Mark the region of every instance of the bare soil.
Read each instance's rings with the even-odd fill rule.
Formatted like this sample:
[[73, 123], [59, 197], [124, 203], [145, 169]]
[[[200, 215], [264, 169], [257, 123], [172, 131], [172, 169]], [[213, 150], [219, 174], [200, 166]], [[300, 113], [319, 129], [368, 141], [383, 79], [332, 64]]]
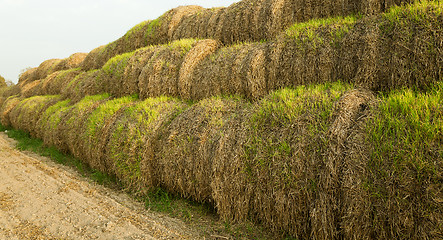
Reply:
[[97, 185], [86, 179], [70, 168], [56, 164], [44, 157], [14, 149], [14, 140], [8, 138], [4, 133], [0, 133], [0, 239], [157, 239], [204, 239], [198, 231], [190, 229], [181, 221], [146, 210], [141, 203], [136, 202], [125, 194]]

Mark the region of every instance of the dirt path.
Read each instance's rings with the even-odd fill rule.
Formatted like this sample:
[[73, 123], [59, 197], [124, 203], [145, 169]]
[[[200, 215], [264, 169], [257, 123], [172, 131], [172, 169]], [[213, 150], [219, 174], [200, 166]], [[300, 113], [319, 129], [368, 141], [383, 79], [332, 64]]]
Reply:
[[55, 164], [46, 158], [22, 153], [14, 149], [13, 140], [9, 139], [4, 133], [0, 133], [0, 239], [156, 239], [202, 239], [197, 232], [189, 229], [180, 221], [146, 211], [141, 204], [133, 201], [126, 195], [92, 184], [68, 168]]

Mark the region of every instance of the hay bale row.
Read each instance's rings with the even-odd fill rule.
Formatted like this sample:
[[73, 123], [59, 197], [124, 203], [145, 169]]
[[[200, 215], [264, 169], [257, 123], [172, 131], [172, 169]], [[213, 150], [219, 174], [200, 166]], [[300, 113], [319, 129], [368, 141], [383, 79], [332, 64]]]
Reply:
[[[377, 100], [368, 90], [352, 90], [351, 86], [340, 83], [332, 83], [278, 90], [251, 104], [239, 98], [217, 97], [206, 99], [190, 106], [165, 97], [151, 98], [141, 101], [128, 97], [110, 100], [108, 95], [89, 96], [72, 105], [66, 100], [53, 105], [42, 112], [35, 126], [47, 144], [52, 144], [63, 150], [68, 150], [93, 167], [117, 176], [133, 190], [144, 192], [149, 188], [161, 186], [170, 191], [199, 201], [213, 203], [222, 219], [241, 221], [249, 218], [265, 225], [273, 231], [303, 239], [313, 238], [320, 239], [352, 238], [365, 239], [435, 239], [443, 233], [441, 228], [443, 187], [442, 179], [443, 139], [442, 135], [443, 111], [442, 84], [435, 86], [433, 91], [423, 93], [408, 91], [394, 92]], [[47, 102], [49, 98], [35, 97], [27, 100], [11, 98], [2, 106], [2, 112], [9, 111], [15, 125], [27, 128], [32, 125], [23, 117], [35, 112], [35, 107]]]
[[126, 33], [123, 37], [107, 45], [91, 51], [83, 63], [82, 68], [86, 71], [100, 68], [112, 57], [150, 45], [165, 44], [172, 41], [187, 38], [215, 39], [227, 45], [247, 41], [257, 41], [274, 38], [288, 27], [297, 22], [302, 22], [317, 18], [323, 18], [335, 16], [344, 16], [357, 13], [374, 14], [386, 11], [390, 6], [414, 2], [414, 0], [367, 0], [363, 1], [359, 0], [324, 1], [316, 0], [245, 0], [224, 8], [218, 8], [204, 9], [198, 6], [184, 6], [172, 9], [154, 21], [146, 21], [139, 24]]
[[164, 95], [191, 100], [198, 100], [217, 95], [239, 95], [256, 101], [274, 90], [289, 86], [293, 87], [305, 84], [330, 82], [340, 79], [376, 91], [386, 91], [402, 87], [412, 87], [424, 89], [435, 81], [442, 78], [442, 42], [438, 40], [443, 38], [442, 31], [436, 31], [442, 27], [441, 2], [422, 2], [409, 6], [396, 8], [384, 14], [374, 17], [359, 19], [353, 16], [314, 20], [305, 23], [293, 25], [273, 41], [258, 43], [243, 43], [221, 48], [220, 43], [214, 40], [180, 40], [167, 45], [145, 48], [112, 58], [100, 71], [98, 85], [106, 88], [98, 90], [119, 97], [138, 94], [142, 99]]
[[78, 102], [86, 96], [91, 95], [95, 95], [99, 94], [104, 93], [103, 89], [104, 85], [99, 85], [100, 71], [98, 70], [93, 70], [86, 72], [81, 72], [73, 79], [70, 82], [66, 81], [67, 84], [61, 89], [61, 93], [63, 97], [71, 100], [74, 102]]
[[0, 119], [1, 123], [4, 127], [8, 127], [11, 126], [10, 114], [12, 110], [16, 107], [17, 103], [18, 105], [22, 99], [19, 96], [15, 95], [14, 95], [3, 100], [3, 102], [0, 109]]

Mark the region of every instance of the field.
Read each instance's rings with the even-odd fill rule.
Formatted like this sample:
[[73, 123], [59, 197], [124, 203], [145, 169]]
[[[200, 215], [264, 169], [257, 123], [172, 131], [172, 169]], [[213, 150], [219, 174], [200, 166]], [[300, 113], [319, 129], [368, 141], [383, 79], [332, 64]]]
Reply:
[[71, 154], [90, 167], [118, 179], [133, 195], [146, 196], [159, 190], [210, 206], [223, 222], [251, 222], [264, 226], [272, 234], [299, 239], [438, 239], [443, 237], [443, 14], [443, 3], [439, 1], [354, 1], [324, 2], [296, 0], [244, 1], [226, 8], [209, 9], [193, 6], [172, 9], [157, 19], [140, 23], [121, 38], [86, 54], [73, 54], [70, 58], [44, 61], [40, 66], [22, 74], [17, 85], [1, 88], [0, 117], [3, 126], [22, 130], [63, 152]]

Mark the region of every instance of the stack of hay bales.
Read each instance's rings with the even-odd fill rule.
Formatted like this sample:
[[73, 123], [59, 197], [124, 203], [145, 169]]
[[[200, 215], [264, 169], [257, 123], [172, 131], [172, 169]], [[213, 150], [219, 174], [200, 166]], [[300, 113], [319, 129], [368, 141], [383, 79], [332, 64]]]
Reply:
[[[301, 239], [438, 239], [443, 233], [442, 229], [443, 105], [441, 78], [443, 66], [442, 3], [426, 1], [407, 6], [393, 8], [386, 13], [368, 17], [355, 16], [320, 19], [294, 24], [318, 16], [329, 16], [360, 12], [371, 14], [387, 10], [388, 6], [409, 1], [341, 1], [337, 3], [312, 0], [298, 1], [273, 0], [253, 1], [246, 0], [228, 8], [204, 9], [197, 7], [184, 7], [171, 10], [157, 20], [145, 22], [132, 29], [120, 40], [91, 52], [84, 60], [51, 60], [22, 74], [19, 86], [3, 91], [0, 115], [2, 124], [24, 130], [65, 152], [69, 152], [94, 168], [117, 177], [131, 190], [144, 194], [151, 189], [159, 187], [191, 199], [212, 204], [223, 220], [242, 221], [248, 219], [263, 224], [275, 232]], [[268, 41], [238, 43], [239, 39], [262, 40], [271, 37]], [[182, 36], [212, 38], [204, 40], [182, 39]], [[384, 95], [376, 95], [369, 90], [384, 91]], [[144, 48], [152, 42], [164, 44]], [[416, 90], [391, 91], [403, 87]], [[77, 55], [71, 59], [82, 59], [84, 55]], [[16, 93], [21, 87], [21, 97]], [[340, 79], [347, 83], [335, 82]]]

